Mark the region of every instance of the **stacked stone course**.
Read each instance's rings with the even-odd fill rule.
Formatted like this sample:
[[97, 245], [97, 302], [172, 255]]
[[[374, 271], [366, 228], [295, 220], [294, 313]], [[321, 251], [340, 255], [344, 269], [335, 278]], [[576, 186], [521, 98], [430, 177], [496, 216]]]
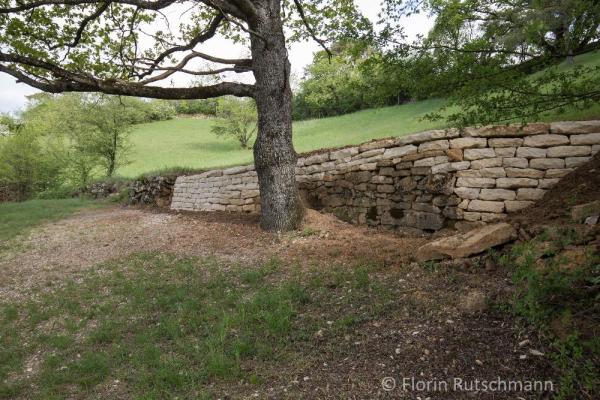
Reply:
[[[300, 191], [309, 207], [334, 213], [341, 218], [354, 223], [423, 230], [437, 230], [457, 220], [492, 222], [505, 219], [509, 213], [523, 209], [544, 196], [547, 190], [575, 168], [590, 160], [600, 149], [600, 120], [543, 124], [516, 125], [428, 131], [408, 136], [369, 142], [358, 146], [328, 151], [300, 158], [297, 167], [297, 180]], [[257, 176], [252, 165], [208, 172], [196, 176], [178, 177], [172, 204], [174, 210], [229, 211], [259, 212], [260, 208]]]

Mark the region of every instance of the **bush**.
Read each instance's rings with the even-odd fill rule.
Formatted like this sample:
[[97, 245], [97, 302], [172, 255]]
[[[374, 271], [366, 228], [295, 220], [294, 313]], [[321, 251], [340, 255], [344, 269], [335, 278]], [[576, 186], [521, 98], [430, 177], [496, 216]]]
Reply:
[[65, 168], [64, 147], [60, 141], [52, 141], [30, 130], [22, 129], [15, 133], [5, 137], [0, 138], [0, 184], [14, 193], [14, 198], [19, 201], [25, 200], [35, 194], [59, 186], [61, 182]]

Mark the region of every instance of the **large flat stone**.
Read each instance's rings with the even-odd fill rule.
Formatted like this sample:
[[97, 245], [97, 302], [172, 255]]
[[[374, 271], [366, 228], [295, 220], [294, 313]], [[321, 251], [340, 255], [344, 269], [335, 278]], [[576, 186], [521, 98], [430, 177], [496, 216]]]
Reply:
[[418, 249], [416, 257], [418, 261], [437, 260], [447, 258], [463, 258], [483, 252], [489, 249], [506, 243], [516, 239], [517, 235], [515, 228], [511, 225], [507, 223], [498, 223], [481, 227], [465, 233], [450, 237], [440, 239], [427, 244]]
[[515, 124], [500, 126], [488, 126], [480, 128], [465, 128], [463, 134], [468, 137], [489, 137], [493, 138], [510, 137], [522, 137], [531, 135], [544, 134], [549, 132], [550, 125], [543, 123], [533, 123], [528, 125]]

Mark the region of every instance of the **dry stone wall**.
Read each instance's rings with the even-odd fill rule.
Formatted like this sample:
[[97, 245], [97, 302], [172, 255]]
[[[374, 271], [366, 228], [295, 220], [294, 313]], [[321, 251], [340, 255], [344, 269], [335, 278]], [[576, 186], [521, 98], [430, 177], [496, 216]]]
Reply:
[[[576, 167], [586, 162], [600, 150], [600, 120], [543, 124], [515, 125], [429, 131], [402, 137], [373, 141], [358, 146], [326, 151], [298, 159], [297, 178], [300, 191], [309, 207], [334, 213], [340, 218], [357, 224], [434, 231], [459, 220], [491, 222], [505, 219], [508, 213], [523, 209], [542, 197], [545, 192]], [[177, 178], [171, 208], [177, 210], [260, 212], [260, 204], [257, 176], [253, 166], [244, 166]]]

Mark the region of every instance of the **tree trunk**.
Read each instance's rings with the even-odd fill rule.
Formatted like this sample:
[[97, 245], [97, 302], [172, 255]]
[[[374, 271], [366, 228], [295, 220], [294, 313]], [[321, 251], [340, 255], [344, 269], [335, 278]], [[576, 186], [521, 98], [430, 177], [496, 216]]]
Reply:
[[286, 231], [298, 228], [303, 216], [303, 208], [299, 196], [295, 176], [297, 157], [292, 141], [292, 94], [289, 82], [290, 69], [278, 1], [269, 1], [262, 11], [255, 26], [257, 35], [252, 35], [251, 42], [256, 89], [255, 97], [258, 113], [258, 134], [254, 146], [254, 159], [259, 182], [261, 201], [261, 228], [271, 231]]

